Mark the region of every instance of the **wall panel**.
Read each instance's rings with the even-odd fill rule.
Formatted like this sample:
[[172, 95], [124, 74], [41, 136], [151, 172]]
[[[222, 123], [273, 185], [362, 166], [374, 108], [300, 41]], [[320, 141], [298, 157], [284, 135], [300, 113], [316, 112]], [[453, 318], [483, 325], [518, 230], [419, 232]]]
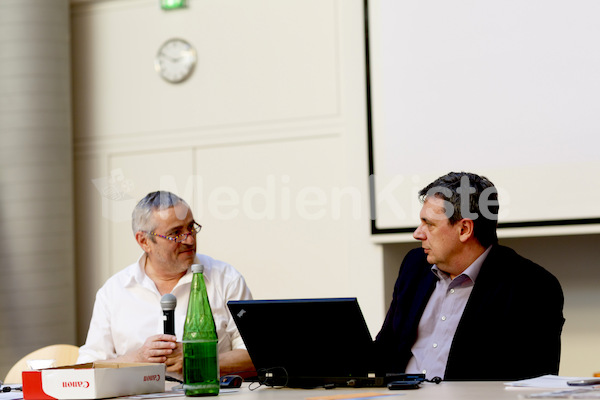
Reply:
[[[240, 1], [190, 1], [188, 9], [165, 12], [154, 1], [138, 2], [111, 2], [93, 7], [83, 5], [74, 9], [74, 27], [78, 36], [75, 46], [78, 56], [75, 83], [82, 90], [95, 96], [80, 96], [81, 107], [76, 126], [79, 138], [129, 136], [139, 140], [143, 137], [164, 137], [165, 133], [194, 130], [195, 135], [202, 135], [208, 128], [218, 126], [261, 124], [309, 118], [331, 117], [339, 114], [338, 39], [336, 2], [312, 0], [302, 2]], [[199, 60], [192, 77], [182, 84], [171, 85], [162, 80], [154, 70], [154, 57], [162, 43], [173, 37], [180, 37], [189, 41], [197, 50]], [[136, 29], [130, 29], [134, 20]]]

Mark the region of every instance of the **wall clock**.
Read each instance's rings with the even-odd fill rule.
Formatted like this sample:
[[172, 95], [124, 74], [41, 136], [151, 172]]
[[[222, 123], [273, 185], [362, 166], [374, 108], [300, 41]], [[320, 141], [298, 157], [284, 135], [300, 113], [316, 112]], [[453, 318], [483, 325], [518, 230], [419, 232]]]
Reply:
[[155, 58], [155, 69], [162, 78], [171, 83], [177, 83], [182, 82], [189, 78], [192, 74], [197, 61], [197, 56], [196, 51], [192, 45], [184, 39], [178, 38], [171, 38], [161, 45]]

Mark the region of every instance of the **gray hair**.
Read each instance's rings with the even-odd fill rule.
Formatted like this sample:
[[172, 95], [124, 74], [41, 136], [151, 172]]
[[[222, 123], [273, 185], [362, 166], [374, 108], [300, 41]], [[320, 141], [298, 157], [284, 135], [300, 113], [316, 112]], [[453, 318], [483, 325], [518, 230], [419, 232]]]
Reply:
[[141, 200], [137, 204], [132, 213], [132, 229], [134, 234], [139, 231], [151, 232], [156, 227], [155, 223], [152, 219], [154, 212], [170, 208], [182, 203], [189, 208], [189, 205], [182, 199], [173, 193], [166, 191], [156, 191], [148, 194]]

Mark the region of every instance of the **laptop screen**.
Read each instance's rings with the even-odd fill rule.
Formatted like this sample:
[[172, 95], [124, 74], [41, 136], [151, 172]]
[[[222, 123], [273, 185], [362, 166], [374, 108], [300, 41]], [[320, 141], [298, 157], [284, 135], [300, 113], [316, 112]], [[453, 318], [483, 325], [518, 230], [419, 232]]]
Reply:
[[262, 370], [273, 371], [274, 378], [281, 382], [285, 376], [288, 387], [311, 387], [331, 383], [343, 385], [351, 380], [366, 378], [372, 370], [371, 353], [372, 339], [356, 298], [326, 298], [316, 299], [258, 300], [230, 301], [228, 305], [257, 371]]

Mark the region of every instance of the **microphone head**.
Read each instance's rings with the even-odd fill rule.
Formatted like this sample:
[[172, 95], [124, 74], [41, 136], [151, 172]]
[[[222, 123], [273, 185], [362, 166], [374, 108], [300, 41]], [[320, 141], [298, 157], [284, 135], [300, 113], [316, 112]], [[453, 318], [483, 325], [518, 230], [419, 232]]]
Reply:
[[175, 296], [169, 293], [162, 296], [160, 303], [163, 310], [163, 311], [167, 311], [174, 310], [176, 306], [177, 302], [177, 300]]

